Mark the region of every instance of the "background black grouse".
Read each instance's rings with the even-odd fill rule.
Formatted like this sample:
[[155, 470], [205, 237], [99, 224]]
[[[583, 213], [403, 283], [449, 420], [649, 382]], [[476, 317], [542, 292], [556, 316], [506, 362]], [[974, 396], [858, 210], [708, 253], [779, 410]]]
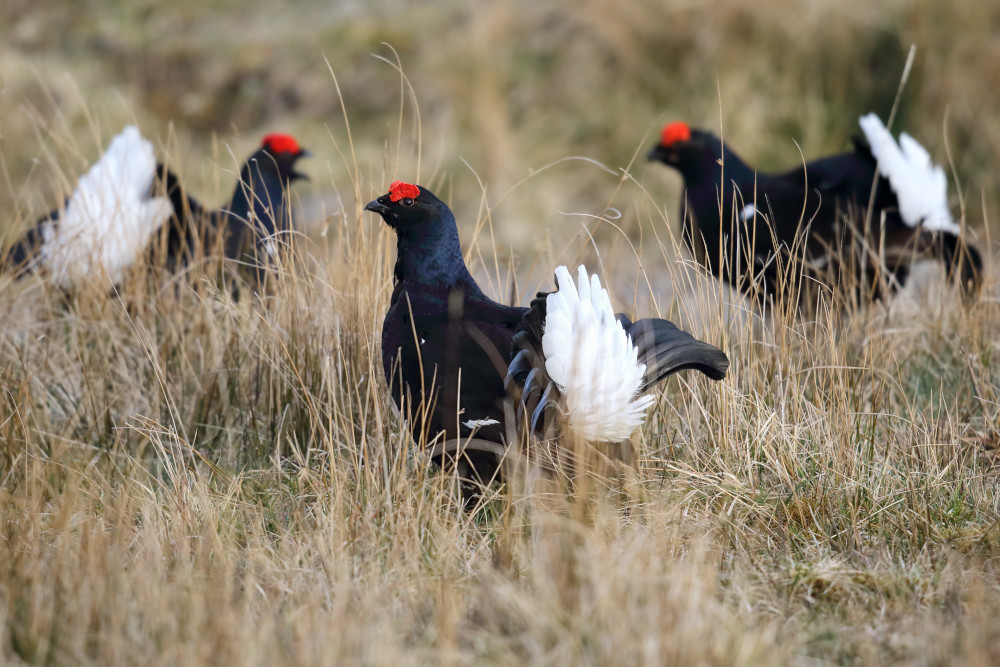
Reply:
[[253, 267], [252, 275], [258, 282], [262, 279], [268, 251], [260, 242], [263, 238], [276, 242], [282, 233], [293, 229], [289, 190], [291, 184], [299, 180], [308, 180], [308, 176], [294, 169], [298, 160], [310, 155], [291, 135], [275, 133], [264, 136], [260, 147], [242, 165], [234, 191], [227, 205], [220, 209], [208, 210], [190, 196], [175, 174], [162, 164], [158, 165], [158, 179], [171, 202], [174, 213], [167, 227], [163, 250], [168, 266], [185, 265], [196, 255], [212, 250], [224, 233], [224, 253], [227, 258], [241, 260]]
[[[957, 234], [907, 225], [900, 215], [898, 196], [888, 178], [878, 174], [878, 164], [868, 144], [854, 137], [854, 151], [822, 158], [779, 174], [765, 174], [750, 167], [713, 133], [676, 122], [664, 126], [659, 143], [646, 157], [677, 169], [684, 178], [684, 194], [681, 207], [682, 237], [695, 258], [713, 274], [731, 283], [735, 288], [759, 299], [763, 294], [796, 296], [798, 269], [828, 284], [838, 284], [846, 278], [871, 298], [879, 296], [878, 257], [883, 250], [890, 285], [906, 282], [912, 258], [937, 257], [950, 274], [973, 294], [979, 287], [982, 264], [980, 254]], [[804, 258], [806, 264], [789, 263], [789, 258]]]
[[[233, 194], [224, 208], [207, 209], [189, 194], [176, 174], [163, 163], [157, 163], [155, 176], [148, 196], [152, 197], [162, 193], [168, 197], [172, 211], [170, 218], [160, 231], [162, 238], [150, 244], [149, 253], [152, 264], [166, 266], [170, 271], [187, 265], [196, 257], [211, 254], [221, 242], [224, 256], [230, 259], [241, 260], [252, 267], [252, 277], [260, 282], [268, 253], [260, 241], [264, 239], [275, 241], [275, 234], [292, 229], [289, 187], [295, 181], [308, 178], [294, 169], [298, 160], [309, 155], [291, 135], [275, 133], [265, 136], [260, 147], [243, 164]], [[35, 268], [46, 233], [46, 225], [58, 225], [61, 209], [55, 209], [42, 218], [11, 247], [7, 254], [7, 264], [20, 274]]]

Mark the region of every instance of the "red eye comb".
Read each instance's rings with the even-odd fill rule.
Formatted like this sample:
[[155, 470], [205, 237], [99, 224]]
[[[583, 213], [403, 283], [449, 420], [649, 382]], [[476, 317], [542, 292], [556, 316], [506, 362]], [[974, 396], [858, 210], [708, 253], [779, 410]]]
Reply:
[[262, 141], [262, 147], [275, 155], [285, 153], [297, 154], [302, 151], [296, 139], [289, 134], [273, 133], [265, 136]]
[[394, 181], [389, 188], [390, 201], [397, 202], [404, 198], [410, 198], [414, 199], [418, 197], [420, 193], [419, 187], [411, 184], [405, 183], [401, 181]]
[[691, 129], [685, 122], [671, 122], [664, 127], [661, 134], [661, 146], [668, 147], [675, 143], [687, 141], [691, 138]]

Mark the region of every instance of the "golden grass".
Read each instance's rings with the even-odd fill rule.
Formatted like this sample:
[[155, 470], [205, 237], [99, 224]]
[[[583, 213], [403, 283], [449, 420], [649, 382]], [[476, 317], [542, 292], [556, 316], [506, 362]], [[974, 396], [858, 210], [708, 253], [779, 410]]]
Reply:
[[[716, 317], [733, 297], [689, 272], [668, 241], [662, 258], [647, 259], [677, 291], [660, 305], [726, 348], [733, 361], [729, 379], [718, 385], [690, 375], [668, 380], [652, 419], [636, 440], [642, 469], [582, 487], [569, 495], [504, 491], [471, 515], [463, 511], [453, 485], [413, 449], [384, 390], [377, 338], [390, 287], [392, 246], [389, 232], [360, 212], [364, 200], [345, 194], [346, 216], [331, 226], [330, 255], [286, 264], [270, 295], [235, 302], [197, 275], [170, 284], [138, 272], [115, 298], [90, 293], [65, 302], [35, 278], [4, 288], [0, 362], [3, 387], [0, 578], [4, 658], [29, 663], [128, 663], [533, 662], [774, 664], [816, 658], [834, 661], [973, 662], [997, 658], [997, 475], [992, 457], [998, 436], [997, 301], [990, 296], [966, 309], [939, 281], [845, 317], [827, 307], [813, 320]], [[605, 271], [634, 271], [633, 255], [602, 253]], [[376, 190], [359, 177], [355, 190]]]
[[[413, 30], [435, 19], [454, 21], [439, 54], [409, 42], [406, 22], [372, 12], [339, 31], [349, 47], [394, 36], [421, 103], [421, 137], [413, 103], [391, 66], [360, 66], [373, 92], [331, 58], [339, 87], [304, 76], [301, 85], [335, 101], [318, 105], [330, 129], [312, 131], [314, 191], [303, 194], [312, 232], [264, 297], [233, 300], [197, 268], [175, 279], [141, 266], [114, 296], [96, 292], [66, 299], [36, 278], [0, 284], [0, 661], [13, 664], [473, 663], [618, 664], [992, 663], [1000, 659], [1000, 493], [1000, 302], [992, 269], [982, 299], [968, 307], [934, 270], [887, 303], [843, 309], [822, 304], [806, 321], [784, 309], [763, 321], [727, 290], [693, 270], [677, 247], [668, 174], [633, 162], [626, 176], [574, 159], [524, 179], [528, 170], [578, 154], [618, 167], [643, 150], [659, 113], [718, 118], [717, 74], [726, 124], [762, 160], [795, 161], [794, 145], [765, 149], [769, 136], [802, 135], [833, 151], [854, 125], [819, 93], [842, 90], [855, 67], [796, 73], [791, 60], [776, 64], [776, 84], [807, 106], [799, 126], [788, 126], [791, 108], [768, 106], [733, 71], [737, 54], [796, 43], [795, 26], [831, 26], [814, 41], [825, 57], [862, 22], [899, 25], [936, 43], [962, 19], [976, 35], [986, 2], [939, 17], [931, 3], [892, 3], [841, 18], [826, 2], [794, 24], [781, 2], [759, 10], [728, 1], [721, 9], [579, 6], [562, 37], [556, 15], [510, 3], [470, 16], [447, 4], [409, 16]], [[493, 296], [521, 301], [550, 283], [554, 263], [585, 260], [612, 281], [617, 307], [671, 317], [730, 353], [730, 377], [719, 385], [690, 375], [671, 378], [635, 443], [641, 466], [562, 494], [503, 489], [473, 513], [464, 512], [452, 481], [416, 452], [385, 391], [378, 341], [394, 255], [391, 233], [360, 208], [394, 177], [417, 174], [456, 207], [467, 257]], [[4, 119], [5, 229], [20, 229], [62, 195], [117, 124], [118, 112], [49, 114]], [[156, 132], [206, 203], [223, 200], [254, 138], [205, 146], [206, 132], [178, 122], [177, 135]], [[980, 230], [996, 204], [989, 147], [1000, 145], [995, 123], [974, 138], [968, 110], [959, 112], [958, 172], [968, 179], [967, 220]], [[930, 74], [913, 95], [935, 111], [909, 115], [921, 140], [941, 128], [944, 105], [982, 95], [982, 82], [945, 76], [952, 61], [973, 57], [959, 47], [928, 58]], [[669, 53], [684, 68], [669, 82], [654, 80], [630, 122], [619, 95], [596, 96], [600, 86], [634, 86], [660, 33], [688, 40]], [[502, 53], [500, 72], [485, 77], [467, 112], [455, 102], [521, 20], [536, 28], [528, 51]], [[569, 81], [564, 56], [593, 67], [597, 82]], [[523, 122], [516, 107], [534, 99], [557, 110]], [[569, 51], [550, 65], [543, 42], [550, 37]], [[711, 85], [680, 103], [665, 90], [691, 93], [698, 78]], [[744, 69], [759, 76], [774, 62], [754, 56]], [[344, 96], [352, 131], [340, 122], [338, 87]], [[337, 191], [320, 206], [310, 200], [317, 190]], [[25, 168], [22, 146], [43, 162]], [[484, 187], [456, 159], [465, 154]], [[317, 110], [302, 107], [297, 132]], [[297, 48], [320, 50], [310, 33]], [[390, 109], [376, 118], [364, 117], [375, 105]], [[220, 53], [238, 40], [223, 32]]]

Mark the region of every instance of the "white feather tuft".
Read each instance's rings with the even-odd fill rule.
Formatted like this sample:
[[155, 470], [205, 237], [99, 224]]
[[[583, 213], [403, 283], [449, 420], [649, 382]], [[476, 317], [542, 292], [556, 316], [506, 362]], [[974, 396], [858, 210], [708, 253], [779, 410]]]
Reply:
[[463, 423], [463, 425], [470, 429], [498, 424], [501, 423], [497, 420], [492, 418], [486, 418], [484, 419], [469, 420]]
[[929, 153], [914, 139], [906, 133], [901, 134], [898, 144], [876, 114], [870, 113], [858, 119], [878, 165], [879, 171], [888, 179], [899, 203], [900, 216], [907, 225], [915, 228], [919, 225], [928, 230], [949, 232], [955, 235], [960, 235], [960, 228], [953, 220], [947, 203], [947, 178], [942, 168], [932, 163]]
[[127, 126], [110, 144], [106, 152], [79, 181], [65, 208], [61, 211], [53, 234], [42, 243], [41, 260], [56, 283], [65, 288], [78, 287], [106, 271], [112, 283], [119, 283], [126, 271], [146, 249], [153, 235], [173, 213], [168, 198], [150, 198], [149, 193], [156, 171], [156, 160], [152, 144], [143, 138], [135, 126]]
[[555, 272], [558, 290], [548, 295], [546, 301], [547, 312], [542, 342], [546, 370], [563, 394], [569, 426], [576, 435], [590, 442], [624, 441], [644, 419], [645, 412], [655, 399], [652, 395], [637, 396], [646, 366], [638, 362], [638, 350], [615, 317], [608, 294], [596, 275], [589, 276], [583, 265], [578, 268], [578, 284], [574, 282], [565, 266], [558, 267]]

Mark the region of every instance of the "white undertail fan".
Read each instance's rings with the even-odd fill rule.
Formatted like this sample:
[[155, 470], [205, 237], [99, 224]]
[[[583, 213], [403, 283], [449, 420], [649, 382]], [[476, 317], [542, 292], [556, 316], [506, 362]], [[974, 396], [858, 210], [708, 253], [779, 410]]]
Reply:
[[952, 219], [947, 198], [947, 178], [943, 169], [933, 163], [927, 150], [908, 134], [901, 133], [898, 144], [891, 134], [875, 113], [869, 113], [858, 120], [866, 137], [880, 174], [888, 180], [897, 200], [899, 216], [908, 227], [938, 234], [938, 258], [944, 263], [949, 274], [960, 282], [961, 286], [971, 293], [976, 293], [981, 285], [982, 258], [978, 251], [962, 239], [960, 226]]
[[616, 442], [624, 440], [644, 421], [646, 412], [656, 398], [645, 392], [658, 381], [675, 372], [690, 368], [699, 370], [717, 380], [724, 377], [728, 366], [727, 356], [714, 346], [698, 341], [666, 320], [648, 319], [632, 323], [626, 316], [614, 314], [608, 293], [596, 275], [592, 276], [580, 265], [575, 283], [565, 265], [555, 270], [557, 291], [536, 297], [526, 318], [528, 330], [518, 333], [514, 339], [515, 355], [508, 372], [507, 384], [515, 383], [521, 390], [520, 406], [533, 434], [547, 437], [553, 435], [551, 415], [560, 414], [562, 424], [575, 436], [589, 442]]
[[888, 180], [897, 198], [900, 216], [907, 225], [914, 228], [919, 226], [928, 231], [943, 231], [958, 236], [961, 230], [951, 216], [947, 198], [947, 179], [943, 169], [933, 163], [927, 150], [912, 137], [905, 132], [900, 135], [898, 143], [876, 114], [870, 113], [859, 118], [859, 123], [866, 137], [881, 174]]
[[136, 127], [128, 126], [110, 142], [107, 150], [79, 181], [75, 190], [56, 218], [43, 224], [39, 262], [46, 268], [55, 283], [66, 289], [77, 288], [105, 275], [111, 282], [118, 285], [127, 270], [145, 251], [154, 235], [173, 213], [168, 197], [150, 197], [157, 166], [152, 144], [143, 138]]
[[618, 441], [627, 438], [633, 430], [643, 422], [646, 410], [656, 399], [651, 395], [639, 395], [645, 367], [638, 359], [638, 350], [614, 315], [607, 290], [603, 288], [597, 275], [589, 276], [584, 266], [579, 266], [576, 286], [566, 266], [560, 266], [555, 272], [558, 290], [545, 298], [547, 312], [542, 342], [546, 371], [563, 394], [569, 425], [574, 432], [587, 441]]

